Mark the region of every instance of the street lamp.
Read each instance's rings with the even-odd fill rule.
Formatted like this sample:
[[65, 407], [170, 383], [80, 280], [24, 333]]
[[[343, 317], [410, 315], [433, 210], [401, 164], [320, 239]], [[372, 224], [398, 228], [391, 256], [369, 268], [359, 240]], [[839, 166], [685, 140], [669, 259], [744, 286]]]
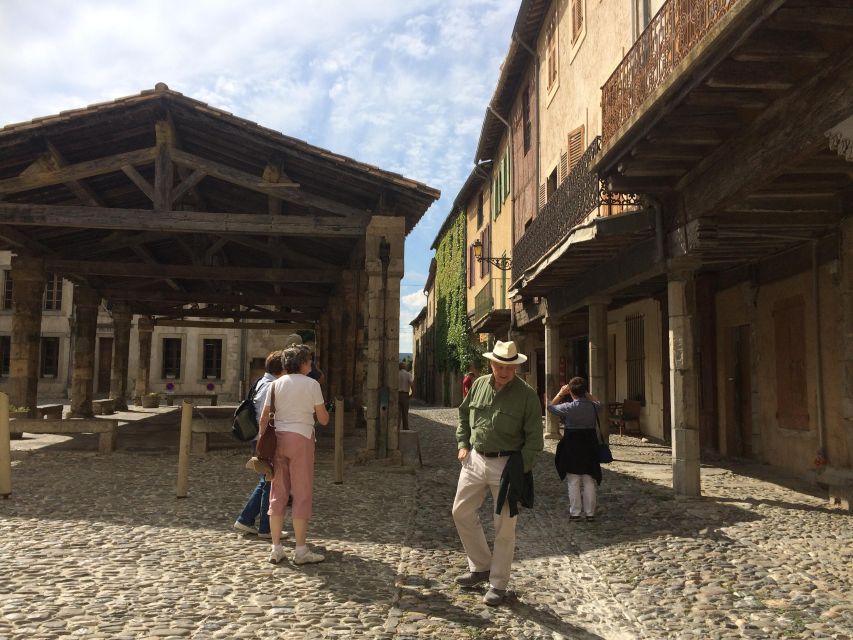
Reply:
[[480, 262], [486, 261], [501, 270], [510, 270], [512, 261], [511, 258], [503, 257], [490, 257], [482, 255], [483, 246], [481, 241], [478, 239], [473, 244], [474, 256], [477, 261]]

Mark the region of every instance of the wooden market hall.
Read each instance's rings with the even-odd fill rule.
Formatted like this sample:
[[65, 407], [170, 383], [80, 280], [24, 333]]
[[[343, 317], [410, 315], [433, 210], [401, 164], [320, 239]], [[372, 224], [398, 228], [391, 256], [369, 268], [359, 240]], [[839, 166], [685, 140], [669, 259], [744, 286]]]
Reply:
[[[152, 336], [155, 326], [258, 329], [311, 327], [315, 332], [317, 353], [327, 377], [327, 396], [343, 395], [352, 405], [365, 407], [368, 449], [397, 449], [395, 429], [379, 444], [379, 389], [388, 388], [387, 420], [396, 425], [400, 291], [405, 238], [440, 193], [428, 186], [294, 139], [190, 98], [159, 83], [152, 91], [0, 128], [0, 250], [11, 251], [12, 304], [13, 314], [8, 385], [10, 404], [29, 408], [33, 418], [38, 398], [39, 342], [46, 274], [55, 273], [74, 283], [70, 396], [72, 417], [92, 416], [96, 321], [102, 303], [112, 313], [114, 344], [109, 395], [120, 409], [149, 391]], [[128, 388], [130, 339], [133, 320], [137, 322], [139, 361], [134, 390]]]

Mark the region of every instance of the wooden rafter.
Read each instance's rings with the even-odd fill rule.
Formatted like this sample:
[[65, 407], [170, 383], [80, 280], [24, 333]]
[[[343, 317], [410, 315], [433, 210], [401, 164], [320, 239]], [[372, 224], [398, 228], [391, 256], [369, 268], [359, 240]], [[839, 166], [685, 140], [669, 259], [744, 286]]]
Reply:
[[104, 298], [115, 300], [134, 300], [140, 302], [169, 302], [183, 304], [237, 304], [246, 306], [257, 305], [274, 305], [304, 308], [322, 308], [326, 303], [326, 297], [322, 296], [290, 295], [286, 294], [278, 295], [271, 295], [254, 293], [243, 295], [206, 292], [186, 292], [164, 291], [160, 290], [152, 291], [129, 290], [124, 288], [108, 288], [100, 291]]

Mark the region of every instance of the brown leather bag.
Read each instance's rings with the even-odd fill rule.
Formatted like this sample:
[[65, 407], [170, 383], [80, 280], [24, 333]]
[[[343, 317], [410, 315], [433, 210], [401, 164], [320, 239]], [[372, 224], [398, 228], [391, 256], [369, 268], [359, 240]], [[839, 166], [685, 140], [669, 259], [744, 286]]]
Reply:
[[275, 457], [276, 445], [277, 441], [273, 424], [273, 419], [275, 406], [274, 387], [274, 381], [270, 386], [270, 405], [271, 409], [269, 421], [266, 427], [261, 434], [256, 445], [256, 456], [260, 459], [272, 463]]

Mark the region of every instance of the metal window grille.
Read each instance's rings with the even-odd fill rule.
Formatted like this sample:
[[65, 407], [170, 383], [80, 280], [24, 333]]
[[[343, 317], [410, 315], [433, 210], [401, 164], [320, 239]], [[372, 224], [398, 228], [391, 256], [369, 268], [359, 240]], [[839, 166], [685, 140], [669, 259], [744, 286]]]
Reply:
[[645, 404], [645, 367], [644, 338], [644, 319], [642, 315], [626, 317], [626, 353], [627, 375], [627, 397], [631, 400], [637, 400]]

